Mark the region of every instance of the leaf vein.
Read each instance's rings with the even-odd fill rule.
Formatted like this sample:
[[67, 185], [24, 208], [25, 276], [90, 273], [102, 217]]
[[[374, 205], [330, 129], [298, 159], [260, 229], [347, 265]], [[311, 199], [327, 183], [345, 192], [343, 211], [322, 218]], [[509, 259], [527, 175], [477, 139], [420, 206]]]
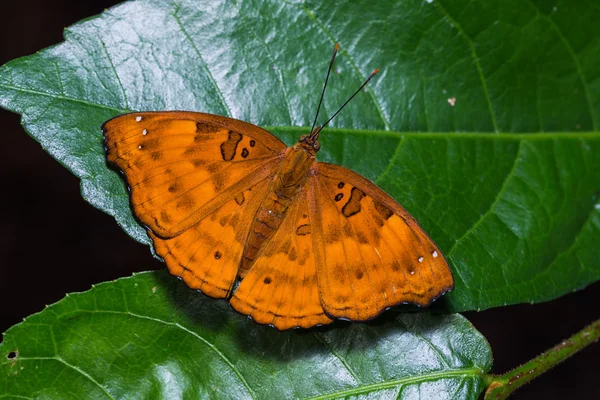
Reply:
[[90, 101], [75, 98], [67, 96], [54, 93], [49, 93], [37, 90], [24, 88], [5, 84], [0, 82], [0, 88], [16, 91], [20, 93], [25, 93], [35, 95], [43, 96], [65, 101], [82, 104], [87, 106], [114, 111], [122, 114], [130, 112], [130, 110], [114, 107], [107, 105], [98, 103], [94, 103]]
[[463, 28], [460, 23], [449, 14], [441, 4], [440, 0], [435, 0], [435, 3], [453, 26], [458, 30], [468, 43], [474, 63], [476, 67], [478, 75], [480, 79], [488, 107], [494, 130], [494, 132], [498, 133], [499, 129], [496, 117], [493, 108], [486, 80], [483, 74], [483, 70], [473, 41]]
[[231, 370], [235, 373], [239, 380], [246, 388], [252, 399], [256, 399], [256, 395], [241, 372], [226, 355], [222, 352], [213, 344], [198, 334], [178, 323], [161, 320], [161, 319], [139, 314], [129, 312], [110, 310], [98, 310], [94, 311], [84, 310], [78, 310], [82, 313], [98, 313], [107, 314], [126, 315], [141, 319], [145, 319], [180, 329], [196, 338], [205, 344], [209, 348], [230, 367]]
[[576, 69], [579, 78], [583, 87], [584, 93], [590, 116], [593, 126], [593, 130], [597, 131], [599, 127], [596, 113], [594, 111], [588, 83], [584, 76], [583, 70], [580, 61], [573, 48], [555, 22], [552, 18], [542, 13], [536, 5], [531, 0], [527, 0], [529, 4], [540, 17], [548, 21], [552, 28], [556, 33], [560, 40], [564, 45], [572, 60]]
[[219, 86], [218, 85], [205, 60], [192, 38], [185, 28], [181, 20], [178, 15], [179, 10], [179, 6], [177, 6], [172, 14], [178, 25], [181, 31], [189, 42], [194, 50], [201, 61], [209, 79], [214, 87], [217, 94], [226, 112], [227, 116], [232, 117], [232, 113]]
[[467, 379], [481, 376], [483, 372], [477, 368], [467, 368], [465, 369], [454, 369], [441, 371], [437, 371], [417, 376], [405, 377], [384, 382], [380, 382], [362, 386], [363, 387], [352, 388], [306, 398], [306, 400], [320, 400], [340, 398], [348, 398], [376, 391], [380, 391], [393, 388], [399, 386], [443, 379], [454, 378], [460, 378]]
[[280, 67], [276, 63], [275, 58], [269, 49], [267, 43], [259, 38], [254, 30], [250, 30], [257, 41], [258, 41], [262, 44], [266, 51], [268, 56], [271, 61], [279, 79], [284, 100], [285, 101], [289, 116], [289, 121], [290, 125], [293, 125], [293, 114], [291, 104], [289, 100], [289, 96], [285, 85], [285, 81], [283, 78], [283, 74]]
[[443, 366], [444, 367], [449, 369], [450, 365], [443, 355], [439, 350], [432, 342], [416, 329], [412, 326], [407, 325], [404, 321], [399, 318], [398, 317], [397, 322], [402, 325], [406, 328], [407, 333], [413, 334], [415, 336], [427, 345], [438, 357]]
[[[313, 12], [303, 5], [294, 4], [284, 0], [285, 4], [299, 8], [311, 19], [320, 30], [324, 33], [335, 43], [339, 43], [339, 41], [335, 39], [333, 35], [316, 17]], [[384, 113], [383, 108], [376, 96], [371, 88], [367, 86], [367, 92], [372, 99], [374, 104], [385, 127], [385, 130], [391, 130], [391, 126]], [[363, 80], [367, 79], [360, 71], [357, 64], [351, 56], [347, 51], [341, 50], [346, 54], [350, 64], [354, 70], [357, 75]]]
[[378, 186], [383, 178], [387, 175], [394, 164], [400, 152], [401, 147], [403, 146], [406, 140], [406, 136], [402, 136], [398, 143], [393, 155], [389, 162], [387, 167], [386, 168], [374, 181]]
[[[568, 248], [559, 253], [554, 257], [552, 261], [548, 263], [546, 268], [538, 274], [535, 278], [536, 279], [548, 272], [548, 271], [557, 261], [561, 256], [565, 255], [569, 252], [573, 251], [578, 242], [578, 240], [587, 225], [593, 223], [593, 218], [596, 211], [595, 205], [591, 206], [591, 211], [586, 220], [583, 224], [577, 235], [573, 235], [573, 241]], [[582, 269], [586, 269], [584, 265], [583, 265], [579, 259]], [[579, 257], [576, 252], [574, 256]]]
[[107, 47], [105, 43], [101, 38], [100, 42], [105, 53], [112, 70], [115, 76], [122, 93], [123, 99], [125, 106], [126, 110], [127, 109], [131, 108], [129, 106], [125, 88], [119, 76], [111, 57]]
[[481, 215], [481, 217], [459, 238], [455, 242], [447, 253], [447, 257], [450, 258], [457, 246], [481, 224], [486, 217], [492, 213], [500, 199], [507, 189], [508, 183], [514, 175], [521, 155], [523, 141], [519, 141], [519, 146], [514, 160], [513, 165], [510, 171], [505, 178], [501, 188], [496, 197], [490, 206], [487, 212]]
[[60, 357], [55, 356], [53, 357], [19, 357], [19, 360], [24, 361], [34, 361], [39, 360], [52, 361], [56, 361], [77, 372], [86, 378], [97, 386], [105, 394], [107, 398], [114, 400], [114, 397], [110, 395], [106, 388], [97, 381], [89, 374], [80, 368], [76, 366], [69, 363]]
[[328, 349], [340, 362], [347, 371], [353, 378], [357, 384], [361, 385], [362, 381], [355, 372], [350, 366], [345, 358], [339, 355], [329, 343], [320, 335], [316, 332], [313, 331], [312, 333], [314, 337]]

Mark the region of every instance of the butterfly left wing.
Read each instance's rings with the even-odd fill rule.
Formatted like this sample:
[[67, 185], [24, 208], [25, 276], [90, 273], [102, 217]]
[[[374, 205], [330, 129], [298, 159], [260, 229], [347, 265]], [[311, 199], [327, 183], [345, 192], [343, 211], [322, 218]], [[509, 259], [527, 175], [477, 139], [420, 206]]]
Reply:
[[163, 112], [143, 112], [121, 115], [106, 122], [103, 127], [108, 162], [117, 166], [123, 173], [129, 186], [131, 204], [137, 218], [161, 238], [173, 237], [190, 228], [207, 215], [271, 174], [281, 160], [285, 144], [267, 131], [249, 123], [221, 116], [192, 112], [167, 111]]
[[308, 211], [306, 188], [303, 188], [289, 208], [281, 225], [243, 279], [230, 300], [232, 307], [240, 313], [251, 316], [257, 323], [270, 324], [281, 330], [297, 327], [309, 328], [318, 325], [331, 323], [332, 319], [325, 314], [320, 300], [311, 227]]
[[131, 204], [136, 217], [146, 225], [153, 240], [157, 254], [164, 258], [171, 273], [181, 277], [188, 285], [213, 297], [228, 297], [236, 277], [245, 241], [253, 215], [266, 194], [266, 189], [282, 159], [282, 152], [286, 147], [280, 140], [260, 127], [238, 120], [209, 114], [190, 112], [167, 111], [163, 112], [143, 112], [121, 115], [106, 122], [103, 126], [108, 161], [117, 166], [125, 176], [131, 193]]
[[149, 231], [155, 247], [156, 253], [164, 259], [169, 269], [170, 273], [181, 278], [190, 288], [199, 290], [209, 296], [216, 298], [225, 298], [229, 296], [239, 271], [240, 261], [251, 224], [256, 212], [266, 195], [270, 179], [266, 179], [254, 186], [239, 193], [235, 198], [209, 214], [193, 226], [173, 238], [162, 239]]
[[373, 318], [389, 307], [403, 303], [410, 303], [425, 307], [453, 287], [452, 273], [442, 253], [412, 217], [393, 199], [369, 180], [344, 167], [325, 163], [317, 163], [318, 171], [307, 181], [309, 213], [312, 223], [315, 255], [318, 272], [319, 289], [324, 310], [331, 317], [362, 321]]

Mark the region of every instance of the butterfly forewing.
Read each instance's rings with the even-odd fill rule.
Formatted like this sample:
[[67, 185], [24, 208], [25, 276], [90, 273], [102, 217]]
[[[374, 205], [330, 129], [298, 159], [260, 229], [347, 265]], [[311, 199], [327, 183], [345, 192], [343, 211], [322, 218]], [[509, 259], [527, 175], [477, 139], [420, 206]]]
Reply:
[[188, 229], [204, 218], [208, 214], [234, 198], [241, 191], [256, 184], [271, 174], [278, 163], [285, 145], [271, 134], [251, 124], [229, 118], [199, 113], [177, 112], [129, 113], [111, 120], [103, 125], [108, 161], [116, 165], [125, 174], [131, 193], [131, 203], [137, 217], [157, 235], [164, 238], [172, 237]]
[[375, 185], [361, 176], [343, 167], [319, 162], [318, 172], [307, 186], [312, 192], [313, 201], [308, 201], [312, 206], [310, 214], [313, 220], [315, 245], [317, 260], [319, 288], [324, 309], [329, 316], [361, 321], [373, 318], [388, 307], [403, 303], [409, 303], [426, 306], [453, 287], [452, 274], [441, 252], [410, 215], [395, 201]]

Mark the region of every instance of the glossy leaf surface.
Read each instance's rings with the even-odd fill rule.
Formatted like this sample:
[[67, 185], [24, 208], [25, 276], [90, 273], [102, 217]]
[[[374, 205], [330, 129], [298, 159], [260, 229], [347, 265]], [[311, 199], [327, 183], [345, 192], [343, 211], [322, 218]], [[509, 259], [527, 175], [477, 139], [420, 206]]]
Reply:
[[598, 131], [600, 103], [598, 7], [588, 2], [509, 1], [494, 5], [464, 1], [413, 1], [366, 4], [327, 2], [168, 2], [155, 0], [128, 2], [65, 30], [65, 43], [4, 65], [0, 70], [0, 105], [23, 115], [23, 126], [47, 151], [82, 179], [82, 193], [88, 202], [114, 216], [119, 224], [135, 239], [148, 243], [148, 237], [132, 216], [126, 190], [119, 175], [106, 167], [99, 125], [109, 118], [132, 110], [187, 109], [228, 115], [267, 127], [290, 144], [310, 126], [333, 43], [339, 41], [342, 49], [325, 99], [323, 115], [332, 113], [376, 66], [382, 69], [379, 77], [334, 120], [335, 129], [324, 131], [320, 160], [343, 164], [375, 181], [413, 214], [447, 256], [455, 273], [456, 287], [440, 304], [453, 311], [480, 309], [507, 304], [548, 300], [591, 283], [600, 277], [600, 204], [600, 135]]
[[269, 399], [274, 398], [342, 398], [356, 396], [367, 398], [454, 399], [476, 397], [483, 389], [482, 375], [491, 368], [491, 354], [488, 344], [466, 319], [458, 315], [437, 316], [433, 315], [388, 313], [384, 319], [368, 324], [338, 323], [331, 328], [280, 332], [271, 327], [258, 325], [247, 318], [233, 312], [226, 302], [210, 299], [191, 290], [165, 272], [152, 272], [101, 284], [87, 292], [71, 295], [9, 330], [0, 346], [0, 391], [5, 397], [16, 398], [104, 399], [201, 398]]

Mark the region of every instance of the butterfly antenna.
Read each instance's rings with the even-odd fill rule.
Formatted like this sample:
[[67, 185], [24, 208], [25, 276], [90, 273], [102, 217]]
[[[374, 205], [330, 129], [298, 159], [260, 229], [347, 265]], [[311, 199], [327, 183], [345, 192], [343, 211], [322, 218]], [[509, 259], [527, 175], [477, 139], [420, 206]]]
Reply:
[[346, 105], [364, 88], [369, 82], [379, 71], [379, 69], [375, 69], [365, 81], [353, 95], [339, 108], [337, 112], [332, 115], [320, 128], [319, 131], [323, 129]]
[[314, 121], [312, 126], [310, 132], [312, 135], [322, 103], [325, 91], [330, 74], [333, 64], [339, 48], [339, 44], [337, 42], [335, 45], [333, 54], [330, 62], [322, 92], [318, 105], [318, 106]]

